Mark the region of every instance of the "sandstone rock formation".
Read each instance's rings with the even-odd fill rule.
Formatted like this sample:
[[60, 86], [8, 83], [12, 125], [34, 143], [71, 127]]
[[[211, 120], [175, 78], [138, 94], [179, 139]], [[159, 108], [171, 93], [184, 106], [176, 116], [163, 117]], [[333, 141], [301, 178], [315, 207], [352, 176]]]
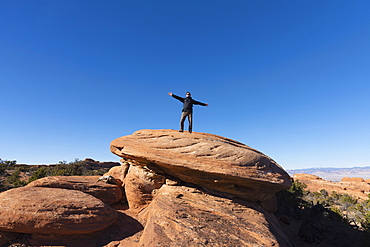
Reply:
[[124, 180], [125, 186], [126, 196], [128, 204], [131, 210], [135, 210], [139, 212], [142, 209], [148, 205], [152, 200], [154, 195], [153, 191], [160, 188], [165, 182], [165, 178], [162, 176], [154, 173], [149, 170], [139, 166], [130, 166], [127, 176]]
[[60, 234], [85, 234], [101, 230], [114, 223], [117, 218], [117, 212], [97, 198], [77, 190], [72, 190], [52, 188], [34, 187], [25, 187], [21, 188], [16, 188], [0, 193], [0, 231], [7, 231], [25, 233]]
[[362, 183], [366, 181], [362, 178], [356, 177], [343, 177], [341, 180], [341, 182], [347, 182]]
[[291, 184], [289, 175], [273, 160], [264, 154], [241, 143], [224, 137], [203, 133], [182, 133], [172, 130], [140, 130], [131, 135], [119, 138], [111, 142], [111, 151], [118, 156], [129, 159], [138, 161], [143, 165], [160, 174], [177, 178], [182, 181], [198, 185], [210, 190], [228, 194], [234, 196], [261, 202], [263, 206], [271, 211], [275, 210], [274, 194], [279, 191], [289, 188]]
[[146, 221], [145, 228], [140, 239], [139, 246], [211, 246], [215, 247], [222, 246], [290, 246], [289, 240], [285, 237], [284, 233], [279, 230], [280, 227], [274, 216], [270, 213], [263, 211], [260, 206], [252, 202], [245, 202], [212, 196], [204, 193], [196, 189], [182, 186], [165, 186], [160, 188], [154, 199], [146, 209], [139, 214]]
[[[156, 247], [185, 246], [189, 247], [208, 246], [272, 246], [293, 247], [274, 214], [275, 206], [275, 193], [291, 186], [290, 176], [274, 161], [264, 154], [241, 143], [219, 136], [201, 133], [181, 133], [171, 130], [143, 130], [117, 139], [111, 142], [111, 151], [121, 157], [121, 166], [114, 166], [104, 175], [109, 175], [122, 182], [123, 196], [120, 200], [118, 186], [97, 182], [97, 177], [50, 177], [37, 180], [23, 188], [13, 189], [0, 194], [0, 239], [6, 239], [12, 236], [2, 231], [28, 233], [26, 238], [28, 246], [59, 246]], [[101, 200], [110, 204], [119, 200], [110, 207]]]
[[84, 192], [93, 196], [101, 200], [109, 205], [118, 202], [122, 199], [122, 187], [118, 185], [109, 184], [104, 182], [98, 182], [99, 176], [52, 176], [39, 179], [28, 184], [27, 187], [40, 187], [59, 188], [77, 190]]
[[307, 186], [307, 190], [313, 191], [319, 191], [323, 189], [330, 193], [333, 191], [343, 194], [347, 194], [359, 199], [363, 200], [367, 200], [370, 193], [370, 185], [364, 179], [360, 178], [344, 178], [339, 182], [334, 183], [330, 181], [324, 180], [318, 176], [307, 174], [294, 174], [293, 177], [294, 179], [306, 184]]

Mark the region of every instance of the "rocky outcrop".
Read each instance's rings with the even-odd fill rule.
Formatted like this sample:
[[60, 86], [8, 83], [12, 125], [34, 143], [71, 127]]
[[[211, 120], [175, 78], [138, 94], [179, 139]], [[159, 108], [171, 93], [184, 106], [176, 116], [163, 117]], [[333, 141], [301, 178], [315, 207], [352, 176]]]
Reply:
[[111, 142], [111, 151], [121, 157], [121, 165], [112, 167], [104, 176], [113, 176], [112, 180], [122, 181], [123, 193], [119, 196], [120, 186], [108, 184], [98, 180], [98, 177], [50, 177], [37, 180], [23, 188], [15, 189], [0, 194], [0, 208], [5, 208], [0, 214], [0, 241], [10, 236], [1, 231], [27, 233], [27, 246], [116, 246], [120, 247], [189, 246], [277, 246], [292, 247], [291, 243], [282, 230], [276, 217], [271, 212], [275, 210], [275, 192], [288, 188], [291, 184], [289, 175], [273, 160], [264, 154], [241, 143], [219, 136], [201, 133], [181, 133], [171, 130], [143, 130], [117, 139]]
[[101, 200], [105, 203], [109, 205], [118, 202], [122, 199], [122, 186], [120, 185], [106, 183], [98, 180], [100, 176], [52, 176], [48, 177], [45, 177], [32, 182], [25, 187], [40, 187], [59, 188], [77, 190], [84, 192], [93, 196]]
[[0, 194], [0, 231], [7, 231], [25, 233], [60, 234], [85, 234], [101, 230], [114, 223], [117, 218], [117, 212], [97, 198], [80, 191], [54, 188], [32, 187], [24, 187], [9, 190]]
[[366, 181], [362, 178], [356, 177], [343, 177], [341, 180], [341, 182], [346, 182], [359, 183], [363, 183]]
[[366, 182], [361, 178], [350, 178], [346, 177], [341, 180], [341, 182], [333, 182], [325, 180], [319, 177], [314, 175], [304, 174], [294, 174], [293, 176], [294, 180], [298, 180], [303, 183], [307, 184], [307, 189], [313, 192], [323, 190], [323, 189], [330, 193], [334, 191], [338, 193], [350, 195], [358, 199], [367, 200], [370, 193], [370, 184]]
[[125, 186], [126, 196], [128, 204], [131, 210], [134, 210], [138, 212], [142, 209], [146, 207], [152, 200], [154, 195], [153, 191], [160, 188], [165, 182], [165, 177], [164, 177], [153, 172], [140, 166], [131, 166], [126, 177], [124, 180]]
[[274, 194], [279, 191], [289, 188], [291, 184], [290, 177], [276, 162], [264, 154], [241, 143], [230, 139], [215, 135], [203, 133], [182, 133], [172, 130], [140, 130], [131, 135], [119, 138], [111, 142], [111, 151], [115, 154], [124, 158], [138, 161], [141, 164], [162, 175], [174, 177], [185, 182], [198, 185], [210, 190], [215, 191], [250, 200], [259, 201], [263, 206], [271, 211], [276, 210], [276, 204], [274, 200]]
[[290, 246], [289, 241], [279, 229], [279, 224], [271, 213], [265, 212], [256, 203], [240, 201], [217, 197], [204, 193], [196, 189], [182, 186], [165, 186], [160, 188], [154, 199], [146, 209], [139, 214], [146, 222], [145, 228], [140, 239], [139, 246], [212, 246], [216, 247], [221, 246]]
[[128, 170], [130, 166], [130, 164], [126, 162], [123, 161], [125, 160], [121, 160], [122, 164], [123, 165], [113, 167], [106, 173], [103, 175], [105, 176], [109, 175], [112, 176], [117, 179], [121, 181], [123, 181], [125, 178], [128, 172]]

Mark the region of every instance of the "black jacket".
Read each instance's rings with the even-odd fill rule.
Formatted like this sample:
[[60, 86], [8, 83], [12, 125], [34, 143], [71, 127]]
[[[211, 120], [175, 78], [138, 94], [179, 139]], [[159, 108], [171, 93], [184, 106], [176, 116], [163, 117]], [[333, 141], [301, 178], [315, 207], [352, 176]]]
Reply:
[[183, 112], [188, 112], [192, 113], [193, 111], [193, 105], [199, 105], [206, 106], [206, 104], [195, 100], [190, 97], [187, 97], [183, 98], [174, 94], [172, 94], [172, 97], [182, 102], [183, 102]]

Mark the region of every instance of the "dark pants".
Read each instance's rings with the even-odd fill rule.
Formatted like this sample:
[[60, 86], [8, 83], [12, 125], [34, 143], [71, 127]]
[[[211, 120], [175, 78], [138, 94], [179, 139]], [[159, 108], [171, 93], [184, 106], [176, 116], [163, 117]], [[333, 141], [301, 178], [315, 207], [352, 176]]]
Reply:
[[184, 124], [186, 117], [188, 117], [189, 125], [189, 132], [192, 132], [192, 121], [193, 119], [192, 112], [182, 112], [180, 123], [180, 131], [183, 131], [184, 129]]

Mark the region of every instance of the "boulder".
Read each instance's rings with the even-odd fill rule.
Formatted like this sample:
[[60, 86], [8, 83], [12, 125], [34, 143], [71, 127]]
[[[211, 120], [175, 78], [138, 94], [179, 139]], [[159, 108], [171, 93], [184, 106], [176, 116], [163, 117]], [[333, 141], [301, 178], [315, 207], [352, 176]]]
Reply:
[[129, 169], [128, 173], [124, 181], [125, 187], [125, 192], [129, 208], [133, 211], [139, 211], [146, 207], [151, 201], [155, 192], [155, 190], [160, 188], [166, 181], [164, 177], [153, 172], [147, 168], [141, 167], [142, 166], [131, 165]]
[[83, 234], [99, 231], [109, 226], [115, 222], [117, 218], [117, 212], [109, 206], [93, 196], [77, 190], [72, 190], [56, 188], [34, 187], [23, 187], [13, 189], [0, 193], [0, 231], [5, 231], [25, 233], [56, 234], [64, 234], [68, 235]]
[[138, 246], [209, 246], [217, 247], [220, 246], [283, 246], [287, 247], [292, 246], [286, 236], [280, 229], [279, 223], [272, 213], [264, 212], [262, 208], [255, 203], [227, 199], [206, 194], [196, 189], [182, 186], [170, 186], [164, 185], [158, 191], [154, 199], [147, 208], [142, 211], [139, 216], [143, 218], [146, 222], [145, 228], [140, 239]]
[[59, 188], [77, 190], [84, 192], [93, 196], [101, 200], [109, 205], [118, 202], [122, 199], [123, 195], [122, 190], [122, 186], [113, 184], [106, 183], [102, 181], [97, 181], [101, 176], [49, 176], [34, 181], [28, 184], [26, 187], [38, 187]]
[[220, 136], [204, 133], [191, 133], [186, 132], [182, 133], [172, 130], [140, 130], [130, 135], [121, 137], [112, 141], [110, 148], [113, 153], [121, 157], [137, 161], [156, 172], [174, 177], [186, 182], [198, 185], [210, 190], [225, 193], [250, 200], [260, 201], [272, 211], [275, 209], [274, 202], [274, 194], [279, 191], [289, 188], [291, 184], [290, 176], [273, 160], [262, 153], [239, 142]]

